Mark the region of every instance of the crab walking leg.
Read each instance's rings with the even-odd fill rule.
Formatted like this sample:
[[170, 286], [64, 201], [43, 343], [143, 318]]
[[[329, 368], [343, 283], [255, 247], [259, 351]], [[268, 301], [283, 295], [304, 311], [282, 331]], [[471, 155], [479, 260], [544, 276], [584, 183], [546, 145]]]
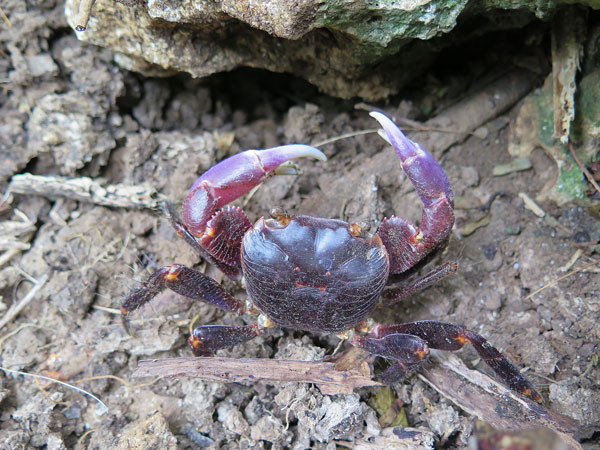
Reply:
[[227, 311], [241, 314], [245, 312], [245, 308], [243, 304], [232, 296], [213, 279], [195, 270], [182, 265], [163, 266], [156, 271], [138, 288], [133, 291], [123, 300], [121, 309], [123, 324], [126, 331], [130, 333], [129, 314], [151, 300], [155, 296], [166, 288], [186, 297], [208, 303]]
[[257, 336], [263, 333], [263, 329], [256, 324], [252, 325], [244, 326], [209, 325], [201, 326], [193, 330], [188, 342], [195, 356], [212, 356], [215, 351], [221, 349], [229, 348], [252, 339]]
[[384, 292], [382, 300], [378, 306], [382, 307], [392, 305], [402, 300], [415, 293], [423, 290], [427, 288], [448, 276], [456, 272], [458, 268], [458, 263], [451, 261], [443, 264], [435, 268], [424, 276], [401, 283], [399, 287], [394, 288]]
[[497, 375], [505, 381], [511, 389], [538, 402], [543, 399], [533, 386], [507, 358], [481, 336], [459, 325], [436, 321], [418, 321], [395, 325], [375, 325], [369, 335], [377, 339], [395, 335], [399, 333], [412, 335], [421, 339], [431, 348], [448, 351], [454, 351], [460, 349], [467, 343], [471, 343], [483, 360], [495, 371]]
[[354, 336], [351, 341], [352, 345], [363, 349], [371, 353], [394, 361], [394, 364], [385, 371], [381, 376], [383, 383], [390, 384], [400, 380], [407, 372], [420, 364], [423, 360], [429, 356], [429, 349], [425, 341], [419, 337], [404, 333], [398, 332], [379, 337]]
[[392, 217], [383, 221], [379, 233], [390, 255], [390, 268], [392, 273], [400, 273], [411, 267], [433, 249], [443, 243], [449, 235], [454, 222], [453, 204], [453, 194], [445, 172], [434, 158], [418, 144], [408, 139], [394, 123], [386, 116], [378, 112], [372, 112], [369, 114], [381, 124], [389, 140], [399, 157], [404, 171], [414, 186], [423, 204], [421, 227], [415, 227], [402, 218]]

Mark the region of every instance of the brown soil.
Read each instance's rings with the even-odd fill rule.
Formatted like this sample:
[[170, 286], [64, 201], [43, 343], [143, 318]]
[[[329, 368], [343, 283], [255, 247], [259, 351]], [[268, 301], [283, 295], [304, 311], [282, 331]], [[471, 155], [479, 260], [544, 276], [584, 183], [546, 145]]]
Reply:
[[[372, 401], [377, 389], [362, 389], [351, 395], [324, 396], [316, 386], [301, 383], [228, 385], [191, 379], [132, 380], [130, 376], [140, 359], [191, 355], [186, 343], [190, 320], [198, 314], [204, 324], [245, 324], [246, 320], [165, 292], [133, 317], [135, 336], [125, 334], [118, 313], [121, 299], [154, 269], [174, 262], [196, 267], [219, 280], [240, 299], [246, 295], [242, 289], [199, 260], [159, 213], [102, 207], [90, 203], [39, 196], [12, 195], [0, 212], [0, 231], [16, 242], [31, 244], [0, 267], [0, 314], [25, 297], [36, 280], [48, 279], [18, 316], [0, 329], [0, 365], [4, 368], [59, 379], [95, 395], [109, 408], [71, 388], [6, 372], [0, 375], [0, 448], [332, 448], [382, 433]], [[0, 80], [0, 189], [5, 190], [13, 174], [28, 172], [39, 175], [88, 176], [107, 184], [149, 185], [166, 198], [179, 202], [198, 175], [224, 157], [248, 148], [263, 148], [292, 142], [313, 143], [349, 132], [376, 127], [374, 121], [351, 104], [319, 95], [312, 87], [289, 77], [245, 70], [197, 81], [188, 78], [146, 79], [117, 67], [109, 51], [80, 44], [66, 26], [61, 2], [6, 0], [1, 7], [13, 24], [0, 30]], [[532, 169], [499, 177], [492, 176], [492, 167], [511, 160], [506, 148], [518, 107], [484, 126], [484, 138], [472, 136], [445, 152], [441, 159], [457, 198], [457, 224], [446, 251], [435, 262], [454, 259], [461, 265], [458, 274], [388, 310], [379, 310], [375, 319], [389, 324], [428, 318], [460, 323], [488, 338], [525, 372], [544, 395], [548, 408], [579, 420], [581, 427], [576, 436], [587, 449], [596, 448], [600, 425], [600, 372], [597, 368], [600, 312], [597, 267], [570, 273], [596, 259], [593, 244], [600, 242], [600, 225], [586, 208], [574, 205], [541, 204], [551, 220], [539, 218], [526, 208], [518, 193], [534, 196], [555, 173], [553, 161], [541, 150], [534, 152]], [[277, 205], [290, 212], [375, 223], [393, 213], [418, 222], [421, 205], [389, 148], [389, 164], [398, 165], [397, 178], [389, 180], [371, 176], [359, 182], [352, 179], [352, 169], [367, 164], [386, 144], [375, 134], [340, 140], [323, 146], [329, 162], [301, 161], [303, 176], [272, 178], [253, 194], [237, 202], [253, 221]], [[392, 388], [409, 426], [431, 432], [437, 448], [466, 448], [476, 420], [413, 375]], [[218, 353], [222, 356], [317, 360], [335, 351], [337, 337], [274, 329], [244, 345]], [[417, 117], [417, 106], [432, 100], [423, 87], [412, 103], [396, 100], [383, 109], [399, 116]], [[488, 372], [470, 347], [457, 354], [469, 365]], [[24, 222], [26, 216], [32, 225], [22, 234], [10, 235], [3, 224]], [[490, 223], [466, 235], [469, 226], [486, 216]], [[488, 210], [478, 208], [499, 192]], [[573, 263], [572, 256], [581, 249], [581, 256]]]

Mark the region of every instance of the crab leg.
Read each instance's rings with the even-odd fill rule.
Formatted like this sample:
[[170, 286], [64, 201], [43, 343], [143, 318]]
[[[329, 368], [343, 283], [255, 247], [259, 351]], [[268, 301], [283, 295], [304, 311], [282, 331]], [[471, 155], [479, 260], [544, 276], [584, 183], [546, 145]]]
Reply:
[[421, 291], [427, 288], [457, 271], [458, 267], [457, 263], [453, 262], [447, 262], [437, 267], [423, 276], [417, 278], [406, 282], [402, 282], [399, 286], [384, 292], [383, 295], [383, 299], [379, 305], [380, 307], [392, 305], [404, 299], [413, 294]]
[[[215, 265], [226, 275], [231, 279], [236, 281], [241, 278], [241, 272], [240, 265], [230, 265], [218, 259], [208, 252], [189, 231], [178, 216], [172, 204], [166, 203], [164, 209], [164, 213], [170, 220], [172, 226], [175, 230], [178, 236], [182, 239], [202, 256], [208, 262]], [[242, 226], [233, 229], [229, 235], [235, 239], [239, 238], [237, 235], [242, 229], [244, 233], [250, 225], [248, 220], [247, 223], [241, 221]], [[232, 257], [239, 259], [239, 249], [231, 246], [229, 252], [230, 255], [236, 252]], [[216, 242], [223, 242], [223, 238], [222, 240]]]
[[392, 145], [401, 160], [403, 170], [411, 181], [423, 203], [422, 219], [420, 228], [412, 225], [405, 220], [394, 216], [383, 221], [379, 229], [379, 234], [390, 256], [390, 267], [391, 273], [401, 273], [411, 267], [432, 250], [444, 242], [450, 234], [454, 221], [453, 206], [453, 195], [446, 174], [436, 160], [418, 144], [408, 139], [394, 123], [386, 116], [378, 112], [373, 112], [369, 114], [381, 124], [389, 141]]
[[194, 329], [188, 341], [189, 344], [195, 356], [212, 356], [215, 351], [220, 349], [229, 348], [252, 339], [264, 332], [257, 324], [253, 325], [241, 326], [211, 325], [201, 326]]
[[381, 376], [383, 383], [390, 384], [400, 380], [406, 373], [420, 364], [422, 360], [428, 357], [430, 351], [425, 341], [419, 337], [405, 333], [398, 332], [379, 337], [354, 336], [351, 341], [352, 345], [363, 349], [373, 354], [395, 361]]
[[130, 333], [129, 314], [151, 300], [158, 294], [167, 288], [183, 296], [208, 303], [230, 312], [244, 313], [245, 309], [244, 304], [233, 297], [213, 279], [195, 270], [182, 265], [163, 266], [149, 276], [141, 286], [133, 291], [123, 300], [121, 308], [123, 325], [126, 331]]
[[320, 151], [307, 145], [287, 145], [264, 150], [249, 150], [235, 155], [214, 166], [197, 179], [184, 200], [182, 210], [183, 223], [173, 222], [177, 232], [189, 242], [189, 238], [198, 239], [198, 243], [210, 256], [209, 261], [214, 262], [211, 258], [233, 268], [232, 273], [224, 272], [232, 278], [236, 278], [235, 269], [240, 267], [240, 248], [243, 235], [252, 225], [242, 210], [236, 207], [226, 207], [226, 205], [252, 189], [274, 174], [296, 174], [299, 170], [290, 160], [302, 157], [310, 157], [324, 161], [327, 157]]
[[[390, 373], [384, 372], [384, 381], [389, 382], [396, 381], [395, 376], [403, 376], [403, 370], [419, 364], [417, 358], [423, 358], [427, 356], [430, 348], [448, 351], [454, 351], [460, 349], [467, 343], [471, 343], [481, 357], [511, 389], [538, 402], [542, 401], [541, 397], [532, 385], [508, 359], [480, 335], [469, 330], [462, 326], [438, 321], [419, 321], [395, 325], [375, 325], [369, 334], [373, 337], [355, 337], [352, 343], [357, 346], [380, 356], [398, 361], [388, 370], [392, 369]], [[392, 337], [409, 335], [424, 342], [425, 349], [407, 347], [406, 349], [394, 348], [397, 344]], [[395, 357], [402, 350], [412, 352], [413, 359], [399, 359]]]

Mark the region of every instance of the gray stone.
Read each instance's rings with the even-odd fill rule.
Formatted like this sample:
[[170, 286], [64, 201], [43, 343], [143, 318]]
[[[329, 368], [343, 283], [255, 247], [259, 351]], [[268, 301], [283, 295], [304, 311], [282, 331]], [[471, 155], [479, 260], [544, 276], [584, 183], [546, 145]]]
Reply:
[[70, 91], [64, 94], [49, 94], [43, 97], [34, 107], [27, 125], [28, 135], [28, 146], [30, 154], [38, 153], [38, 157], [43, 161], [42, 165], [47, 166], [49, 171], [53, 169], [58, 170], [61, 175], [73, 176], [75, 171], [91, 161], [93, 157], [103, 154], [115, 147], [115, 142], [103, 121], [105, 117], [105, 109], [84, 95], [76, 91]]
[[116, 450], [127, 449], [131, 450], [160, 448], [167, 450], [175, 450], [177, 447], [177, 440], [170, 430], [167, 422], [160, 412], [157, 412], [149, 418], [139, 420], [131, 423], [123, 429], [118, 438], [117, 442], [110, 446]]
[[[80, 40], [110, 48], [118, 53], [117, 61], [126, 68], [150, 75], [168, 75], [178, 72], [186, 72], [197, 78], [217, 72], [228, 71], [240, 66], [262, 68], [276, 72], [288, 72], [303, 77], [329, 94], [347, 98], [358, 96], [371, 100], [384, 97], [396, 92], [402, 84], [416, 77], [431, 64], [437, 51], [446, 45], [443, 40], [428, 41], [455, 30], [459, 16], [461, 20], [481, 18], [482, 27], [453, 35], [452, 44], [495, 30], [521, 26], [533, 19], [532, 11], [539, 18], [548, 18], [559, 2], [517, 1], [487, 1], [483, 7], [480, 2], [464, 0], [381, 1], [303, 0], [291, 2], [287, 0], [252, 1], [226, 0], [216, 2], [205, 0], [149, 0], [127, 4], [116, 2], [96, 2], [86, 30], [77, 32]], [[82, 22], [77, 0], [66, 0], [66, 13], [69, 24], [74, 28]]]

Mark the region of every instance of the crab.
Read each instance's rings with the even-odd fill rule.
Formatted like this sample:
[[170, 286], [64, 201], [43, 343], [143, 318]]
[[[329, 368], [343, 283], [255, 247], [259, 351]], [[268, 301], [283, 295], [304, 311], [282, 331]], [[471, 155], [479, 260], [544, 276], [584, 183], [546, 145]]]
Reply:
[[[274, 326], [314, 332], [336, 333], [353, 345], [392, 362], [380, 377], [387, 384], [398, 381], [428, 357], [431, 349], [455, 351], [470, 342], [480, 356], [511, 389], [536, 401], [542, 400], [532, 385], [509, 360], [480, 335], [462, 326], [440, 321], [428, 320], [389, 325], [376, 323], [368, 317], [379, 307], [391, 305], [457, 271], [456, 262], [446, 262], [423, 276], [416, 276], [418, 270], [446, 245], [454, 222], [453, 194], [445, 172], [432, 155], [406, 137], [388, 117], [379, 112], [371, 112], [371, 116], [378, 121], [401, 161], [402, 168], [414, 186], [423, 204], [421, 225], [416, 226], [401, 218], [393, 216], [382, 221], [376, 233], [369, 235], [359, 226], [340, 220], [288, 214], [279, 209], [272, 210], [269, 218], [262, 217], [253, 225], [240, 208], [227, 205], [275, 174], [296, 174], [297, 167], [292, 160], [303, 156], [325, 161], [325, 155], [317, 149], [306, 145], [288, 145], [262, 150], [248, 150], [230, 157], [206, 171], [193, 185], [183, 202], [181, 220], [171, 204], [167, 208], [167, 214], [176, 232], [205, 259], [216, 266], [231, 279], [242, 281], [249, 298], [244, 302], [233, 297], [215, 280], [200, 272], [182, 265], [170, 265], [159, 268], [123, 300], [121, 309], [124, 327], [130, 333], [129, 315], [166, 288], [191, 299], [205, 302], [229, 312], [255, 315], [254, 324], [242, 326], [202, 325], [193, 330], [189, 343], [195, 356], [212, 356], [215, 351], [248, 341]], [[381, 299], [387, 285], [400, 282], [400, 287], [387, 292]]]

